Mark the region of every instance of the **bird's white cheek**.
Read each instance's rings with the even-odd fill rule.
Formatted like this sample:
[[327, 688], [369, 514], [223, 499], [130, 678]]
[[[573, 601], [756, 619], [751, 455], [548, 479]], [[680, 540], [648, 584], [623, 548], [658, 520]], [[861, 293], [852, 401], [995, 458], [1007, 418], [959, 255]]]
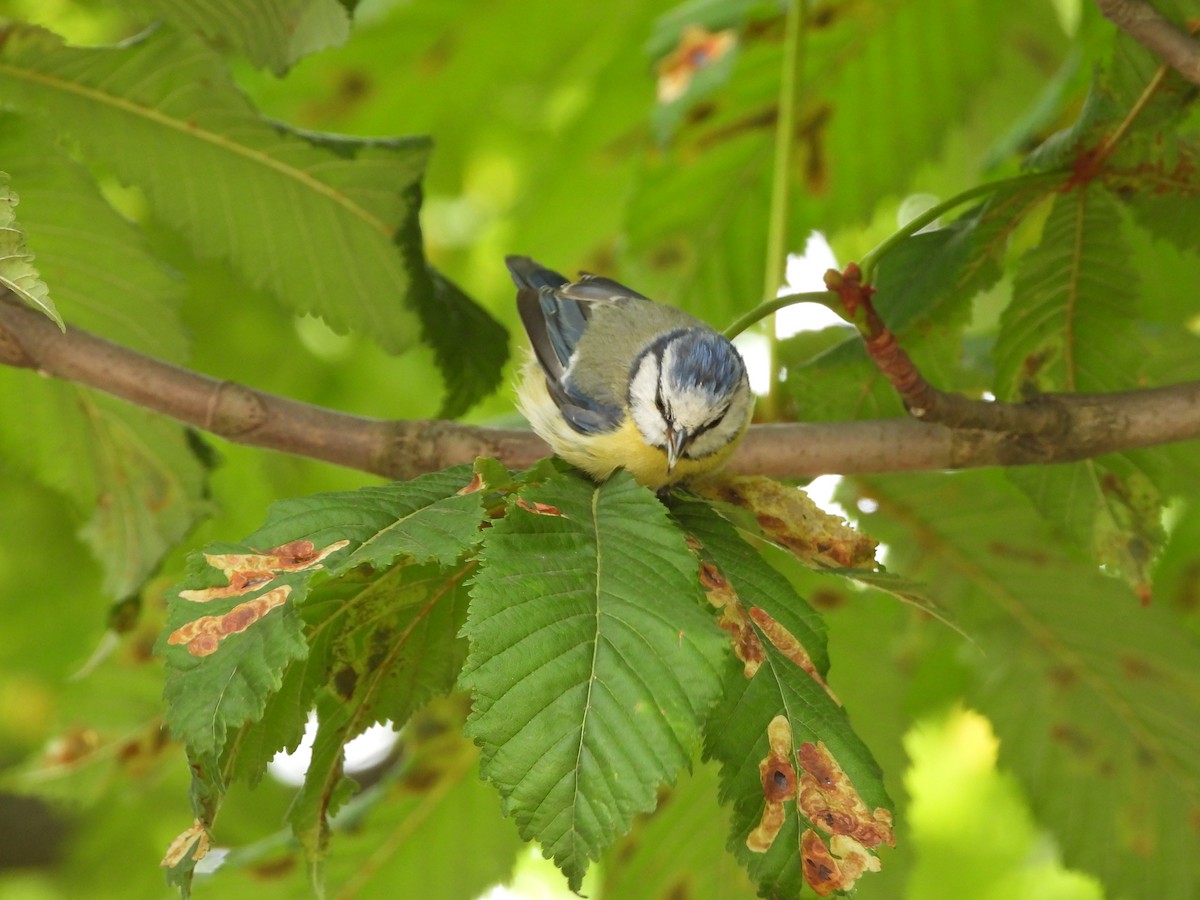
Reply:
[[656, 402], [659, 379], [658, 361], [648, 353], [641, 361], [630, 382], [629, 391], [630, 412], [646, 443], [655, 446], [663, 447], [667, 443], [666, 424], [658, 411]]
[[753, 409], [753, 397], [747, 388], [738, 393], [722, 421], [715, 427], [699, 435], [691, 445], [686, 455], [693, 459], [701, 459], [722, 450], [737, 437], [749, 419]]

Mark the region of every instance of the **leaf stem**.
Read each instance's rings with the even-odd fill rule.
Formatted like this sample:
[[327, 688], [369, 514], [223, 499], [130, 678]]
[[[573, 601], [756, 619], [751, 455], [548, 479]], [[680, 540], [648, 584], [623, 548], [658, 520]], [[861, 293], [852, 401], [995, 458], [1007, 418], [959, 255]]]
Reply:
[[1126, 136], [1136, 119], [1144, 109], [1162, 84], [1171, 68], [1165, 64], [1159, 67], [1151, 79], [1113, 132], [1106, 136], [1097, 149], [1095, 155], [1097, 160], [1104, 160], [1111, 155], [1120, 141]]
[[772, 297], [741, 316], [726, 328], [723, 333], [731, 339], [762, 319], [786, 307], [804, 302], [816, 302], [843, 316], [842, 306], [837, 295], [829, 291], [811, 291]]
[[[768, 304], [775, 296], [781, 284], [787, 258], [792, 146], [794, 141], [796, 104], [803, 67], [804, 26], [807, 19], [807, 0], [789, 0], [786, 11], [784, 49], [776, 127], [764, 279], [763, 298]], [[777, 368], [777, 338], [771, 329], [768, 334], [768, 371], [772, 373], [771, 385], [766, 396], [760, 400], [760, 414], [769, 421], [777, 418], [779, 402], [777, 380], [773, 374]]]

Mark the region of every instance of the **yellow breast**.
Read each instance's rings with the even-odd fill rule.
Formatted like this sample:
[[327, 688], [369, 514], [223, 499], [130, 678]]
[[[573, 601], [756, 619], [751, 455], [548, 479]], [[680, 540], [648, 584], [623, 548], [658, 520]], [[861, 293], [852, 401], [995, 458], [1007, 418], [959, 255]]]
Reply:
[[718, 452], [697, 460], [679, 459], [672, 473], [667, 473], [667, 457], [665, 451], [647, 444], [632, 419], [627, 416], [620, 427], [614, 431], [595, 434], [583, 434], [576, 431], [564, 420], [546, 387], [544, 374], [534, 358], [524, 367], [517, 391], [519, 408], [537, 434], [550, 445], [555, 454], [599, 481], [603, 481], [619, 468], [627, 469], [638, 482], [654, 490], [714, 473], [726, 463], [736, 445], [736, 439]]

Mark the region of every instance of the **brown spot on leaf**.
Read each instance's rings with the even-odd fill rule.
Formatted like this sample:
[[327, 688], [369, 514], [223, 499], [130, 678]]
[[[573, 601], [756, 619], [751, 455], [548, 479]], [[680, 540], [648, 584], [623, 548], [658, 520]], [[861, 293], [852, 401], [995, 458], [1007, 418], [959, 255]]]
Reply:
[[730, 635], [735, 654], [744, 663], [744, 674], [746, 678], [752, 678], [765, 658], [765, 652], [732, 586], [715, 565], [709, 562], [701, 562], [700, 580], [710, 604], [722, 612], [717, 624]]
[[348, 701], [353, 697], [358, 678], [357, 672], [350, 666], [344, 666], [338, 670], [333, 679], [333, 685], [338, 696]]
[[529, 501], [522, 497], [518, 497], [516, 502], [519, 507], [533, 514], [538, 515], [558, 517], [565, 517], [563, 513], [556, 507], [536, 501]]
[[796, 788], [796, 777], [794, 769], [788, 761], [771, 758], [768, 764], [761, 768], [760, 774], [765, 798], [768, 803], [778, 803], [795, 796]]
[[275, 859], [247, 867], [256, 879], [267, 881], [282, 879], [291, 874], [297, 867], [297, 855], [285, 855]]
[[826, 192], [829, 185], [829, 167], [827, 161], [827, 129], [833, 118], [833, 109], [828, 103], [816, 106], [803, 120], [797, 122], [794, 128], [794, 136], [798, 151], [793, 165], [799, 172], [809, 193], [818, 195]]
[[[729, 582], [720, 572], [719, 568], [715, 564], [708, 562], [702, 562], [700, 568], [700, 580], [703, 587], [710, 592], [710, 603], [719, 608], [723, 607], [728, 599], [736, 599]], [[718, 595], [716, 599], [711, 594]]]
[[1066, 723], [1056, 723], [1051, 726], [1050, 733], [1052, 740], [1061, 745], [1079, 757], [1089, 756], [1094, 748], [1094, 741], [1082, 731], [1073, 725]]
[[1144, 859], [1149, 860], [1154, 858], [1155, 854], [1155, 841], [1152, 835], [1144, 827], [1129, 835], [1128, 840], [1128, 846], [1132, 853]]
[[827, 588], [819, 588], [812, 591], [808, 596], [809, 604], [819, 611], [829, 611], [842, 607], [846, 602], [846, 594], [838, 590]]
[[[317, 551], [312, 541], [296, 540], [279, 546], [257, 556], [245, 555], [248, 563], [244, 568], [256, 571], [267, 571], [275, 573], [300, 571], [314, 568], [331, 554], [349, 545], [349, 540], [336, 541]], [[211, 556], [208, 558], [211, 564], [230, 574], [229, 569], [217, 565]], [[236, 562], [236, 554], [226, 557], [228, 562]], [[235, 570], [241, 570], [243, 566], [235, 565]]]
[[465, 486], [455, 493], [460, 496], [481, 491], [487, 486], [480, 472], [475, 472], [470, 482]]
[[812, 829], [806, 829], [801, 837], [800, 847], [805, 880], [818, 896], [827, 896], [835, 891], [850, 891], [864, 871], [879, 871], [882, 863], [854, 839], [844, 835], [834, 835], [827, 846], [822, 838]]
[[44, 752], [43, 761], [48, 766], [64, 766], [73, 765], [101, 747], [101, 735], [93, 728], [84, 726], [69, 729], [51, 741]]
[[1126, 654], [1121, 657], [1121, 668], [1125, 677], [1131, 680], [1140, 680], [1152, 678], [1156, 672], [1150, 662], [1143, 657], [1132, 654]]
[[175, 630], [168, 638], [168, 645], [185, 645], [191, 655], [199, 657], [210, 655], [218, 649], [220, 641], [229, 635], [243, 631], [274, 608], [284, 603], [292, 590], [290, 585], [283, 585], [235, 607], [223, 615], [205, 616], [188, 623]]
[[658, 79], [657, 95], [659, 103], [668, 104], [686, 94], [696, 73], [702, 69], [715, 63], [731, 51], [736, 43], [735, 33], [730, 29], [712, 32], [697, 24], [690, 24], [684, 27], [677, 46], [657, 63]]
[[803, 770], [800, 778], [799, 807], [802, 814], [819, 827], [832, 834], [850, 837], [867, 848], [872, 848], [884, 843], [895, 846], [891, 813], [884, 808], [868, 809], [846, 774], [822, 742], [815, 744], [806, 742], [800, 745], [798, 752], [799, 764]]
[[804, 671], [819, 684], [839, 706], [840, 702], [822, 678], [810, 656], [800, 641], [782, 625], [760, 608], [752, 607], [749, 611], [749, 616], [759, 627], [774, 646], [788, 659]]
[[997, 556], [1018, 560], [1032, 565], [1047, 566], [1052, 562], [1051, 557], [1044, 551], [1030, 547], [1018, 547], [999, 540], [988, 545], [990, 552]]
[[767, 726], [769, 753], [760, 763], [760, 780], [763, 788], [765, 804], [759, 824], [748, 835], [746, 843], [750, 852], [763, 853], [769, 850], [783, 825], [786, 818], [785, 801], [794, 798], [796, 794], [796, 775], [790, 759], [792, 744], [792, 733], [790, 724], [785, 716], [775, 716]]
[[1078, 675], [1075, 670], [1068, 666], [1061, 665], [1052, 667], [1047, 670], [1047, 676], [1050, 682], [1055, 686], [1064, 690], [1071, 688], [1078, 682]]
[[262, 553], [236, 554], [205, 554], [205, 558], [211, 566], [220, 570], [227, 578], [227, 585], [195, 590], [179, 591], [180, 598], [194, 602], [206, 602], [246, 594], [272, 580], [279, 574], [321, 568], [321, 562], [331, 554], [349, 545], [349, 540], [337, 541], [318, 551], [310, 540], [298, 540], [284, 544]]
[[839, 889], [842, 882], [840, 869], [822, 839], [811, 829], [806, 829], [802, 834], [800, 847], [805, 881], [818, 896], [827, 896]]
[[764, 807], [759, 823], [748, 835], [746, 841], [747, 848], [753, 853], [765, 853], [769, 850], [782, 827], [786, 818], [786, 812], [783, 802], [773, 804], [769, 803]]

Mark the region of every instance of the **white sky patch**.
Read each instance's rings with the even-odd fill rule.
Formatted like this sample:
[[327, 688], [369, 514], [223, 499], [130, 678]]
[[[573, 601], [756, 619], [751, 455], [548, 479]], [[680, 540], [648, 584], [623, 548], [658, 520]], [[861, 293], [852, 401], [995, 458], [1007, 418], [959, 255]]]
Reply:
[[816, 478], [804, 487], [804, 491], [815, 504], [828, 513], [842, 517], [848, 520], [851, 518], [849, 512], [839, 503], [833, 499], [833, 494], [842, 479], [840, 475], [823, 475]]
[[[372, 768], [384, 761], [392, 750], [399, 736], [390, 722], [370, 726], [365, 732], [349, 742], [345, 748], [345, 772], [351, 774]], [[294, 753], [278, 752], [268, 765], [268, 772], [279, 782], [293, 786], [301, 785], [311, 761], [313, 742], [316, 736], [317, 720], [315, 714], [310, 713], [303, 739]]]
[[[815, 231], [809, 235], [802, 254], [789, 254], [786, 267], [785, 283], [778, 295], [825, 290], [824, 275], [828, 269], [839, 267], [831, 247], [824, 235]], [[800, 303], [781, 310], [776, 314], [776, 336], [784, 339], [804, 330], [818, 330], [832, 325], [845, 324], [841, 318], [822, 305], [813, 303]]]
[[736, 336], [733, 342], [745, 361], [751, 388], [756, 395], [765, 395], [769, 391], [771, 375], [767, 336], [753, 331], [746, 331]]

